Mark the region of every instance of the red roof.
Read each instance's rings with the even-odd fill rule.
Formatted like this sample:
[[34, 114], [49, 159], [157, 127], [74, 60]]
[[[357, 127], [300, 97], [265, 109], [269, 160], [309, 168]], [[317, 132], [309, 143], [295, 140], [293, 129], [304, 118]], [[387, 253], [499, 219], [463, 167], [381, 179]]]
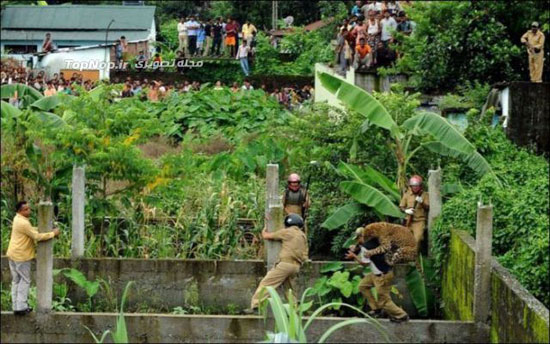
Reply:
[[[335, 17], [329, 17], [331, 18], [316, 21], [305, 26], [304, 29], [306, 31], [313, 31], [321, 28], [327, 25], [333, 21]], [[291, 28], [286, 28], [277, 30], [270, 32], [271, 35], [276, 36], [283, 36], [288, 35], [294, 32], [294, 27], [289, 27]]]

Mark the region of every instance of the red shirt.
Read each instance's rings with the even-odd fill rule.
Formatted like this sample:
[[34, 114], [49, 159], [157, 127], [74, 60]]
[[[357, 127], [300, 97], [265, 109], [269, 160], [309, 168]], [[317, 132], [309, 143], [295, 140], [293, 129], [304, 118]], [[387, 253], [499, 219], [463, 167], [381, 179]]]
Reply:
[[225, 29], [227, 33], [227, 37], [235, 37], [237, 29], [237, 25], [232, 22], [227, 24], [226, 25]]

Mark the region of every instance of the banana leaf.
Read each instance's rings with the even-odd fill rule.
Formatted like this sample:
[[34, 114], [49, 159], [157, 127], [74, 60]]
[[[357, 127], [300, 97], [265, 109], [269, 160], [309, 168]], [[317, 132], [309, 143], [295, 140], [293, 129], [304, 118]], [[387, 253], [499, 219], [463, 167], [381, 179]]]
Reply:
[[49, 111], [53, 109], [61, 102], [61, 98], [57, 95], [52, 96], [44, 97], [36, 101], [31, 104], [31, 107], [44, 111]]
[[384, 106], [374, 97], [364, 90], [358, 87], [324, 72], [320, 72], [318, 75], [321, 82], [328, 91], [336, 95], [338, 99], [351, 109], [360, 113], [366, 117], [369, 122], [390, 131], [399, 138], [403, 137], [398, 126]]
[[435, 137], [443, 145], [452, 149], [468, 154], [475, 152], [475, 147], [451, 124], [443, 117], [437, 114], [428, 112], [424, 112], [406, 120], [402, 125], [403, 128], [407, 129], [416, 135], [428, 133]]
[[13, 84], [9, 84], [0, 86], [0, 99], [7, 99], [13, 96], [16, 91], [19, 99], [25, 96], [29, 96], [29, 99], [33, 101], [33, 102], [43, 98], [43, 95], [37, 90], [32, 87], [18, 83]]
[[[422, 276], [413, 265], [406, 276], [406, 282], [412, 301], [420, 316], [427, 317], [433, 313], [435, 305], [435, 299], [434, 292], [427, 286]], [[423, 271], [427, 281], [433, 280], [435, 274], [435, 270], [433, 267], [433, 263], [430, 259], [425, 259], [420, 255], [419, 257]]]
[[325, 228], [329, 230], [333, 230], [342, 226], [346, 224], [349, 220], [358, 215], [366, 211], [366, 207], [364, 205], [354, 202], [346, 205], [338, 209], [329, 217], [322, 223], [321, 227]]
[[338, 168], [340, 172], [344, 175], [351, 176], [359, 182], [373, 186], [377, 186], [381, 187], [385, 191], [396, 201], [400, 200], [400, 194], [398, 189], [395, 183], [378, 171], [366, 164], [363, 167], [364, 169], [340, 161]]
[[350, 181], [340, 182], [340, 189], [351, 196], [356, 201], [369, 206], [381, 213], [388, 216], [399, 218], [403, 218], [404, 216], [400, 210], [393, 202], [390, 198], [378, 190], [371, 186], [366, 184]]
[[18, 117], [21, 113], [21, 110], [20, 110], [16, 107], [4, 101], [1, 101], [0, 108], [1, 114], [1, 118], [4, 119], [9, 119]]
[[492, 169], [489, 163], [475, 150], [470, 153], [465, 153], [459, 150], [448, 147], [440, 142], [428, 142], [421, 145], [431, 151], [439, 154], [444, 156], [448, 156], [460, 159], [465, 162], [468, 166], [478, 174], [478, 176], [482, 176], [488, 174], [492, 175], [497, 182], [501, 185], [500, 181]]

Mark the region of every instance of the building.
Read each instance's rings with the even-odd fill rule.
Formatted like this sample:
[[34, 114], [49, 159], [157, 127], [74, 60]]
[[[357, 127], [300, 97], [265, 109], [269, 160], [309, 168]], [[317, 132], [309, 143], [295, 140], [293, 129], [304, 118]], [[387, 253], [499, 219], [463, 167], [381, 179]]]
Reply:
[[155, 6], [89, 5], [51, 5], [45, 6], [7, 5], [1, 12], [1, 38], [0, 42], [2, 54], [22, 60], [29, 60], [34, 53], [40, 52], [46, 33], [50, 33], [54, 44], [54, 49], [90, 46], [112, 43], [123, 35], [129, 41], [149, 41], [148, 47], [153, 48], [153, 44], [156, 40], [156, 33], [154, 16]]

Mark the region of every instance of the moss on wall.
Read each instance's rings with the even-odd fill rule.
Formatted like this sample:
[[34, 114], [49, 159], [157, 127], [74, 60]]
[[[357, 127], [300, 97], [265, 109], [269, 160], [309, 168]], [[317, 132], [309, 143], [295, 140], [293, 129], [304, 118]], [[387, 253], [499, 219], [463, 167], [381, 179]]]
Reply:
[[[550, 343], [548, 309], [524, 288], [519, 283], [510, 273], [494, 259], [492, 263], [491, 286], [491, 319], [490, 338], [492, 343]], [[454, 320], [473, 321], [473, 298], [475, 261], [474, 240], [464, 231], [452, 231], [450, 243], [450, 254], [444, 266], [441, 295], [443, 302], [443, 311], [445, 319]]]
[[517, 286], [523, 289], [515, 279], [503, 269], [494, 270], [491, 279], [491, 298], [492, 305], [491, 328], [490, 335], [492, 343], [548, 343], [550, 339], [549, 334], [548, 311], [541, 303], [535, 300], [533, 296], [529, 294], [524, 290], [518, 290]]
[[474, 253], [470, 248], [454, 230], [451, 236], [449, 257], [443, 269], [442, 290], [441, 296], [443, 303], [443, 310], [444, 318], [448, 320], [473, 320], [473, 301], [474, 279], [474, 269], [475, 257]]

